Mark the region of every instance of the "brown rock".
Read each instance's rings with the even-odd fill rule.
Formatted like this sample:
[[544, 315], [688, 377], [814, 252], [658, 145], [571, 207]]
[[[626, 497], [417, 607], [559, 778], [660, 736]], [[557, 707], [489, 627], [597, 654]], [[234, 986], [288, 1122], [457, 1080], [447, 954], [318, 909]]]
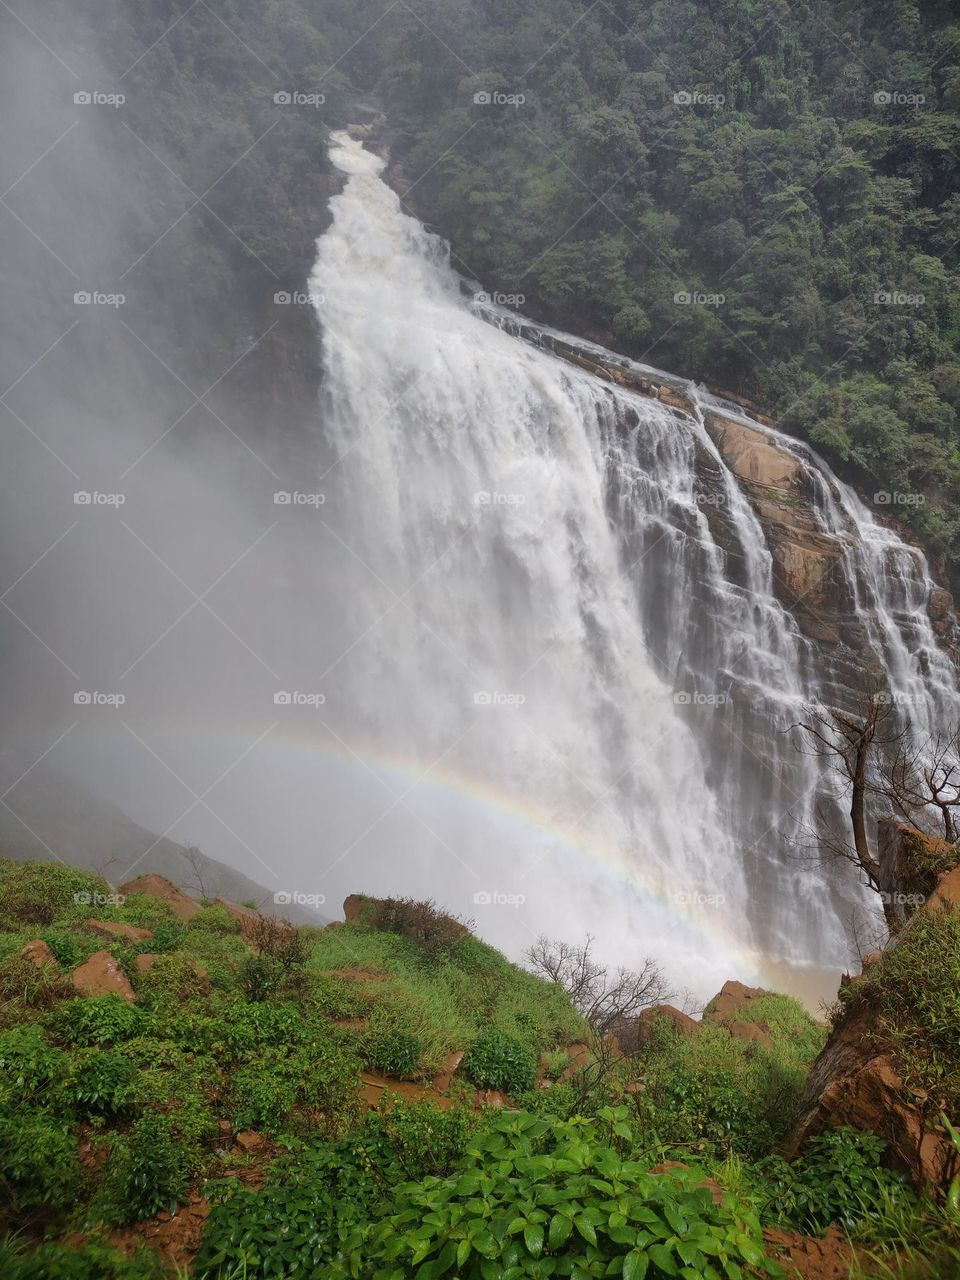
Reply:
[[[240, 935], [246, 942], [252, 942], [255, 937], [261, 917], [261, 913], [253, 909], [244, 907], [220, 898], [215, 898], [212, 904], [222, 906], [240, 925]], [[271, 919], [278, 928], [286, 928], [293, 932], [293, 926], [284, 921], [276, 920], [272, 916]]]
[[668, 406], [692, 415], [694, 412], [694, 408], [688, 396], [671, 386], [665, 384], [660, 386], [658, 399]]
[[800, 1105], [800, 1120], [789, 1145], [796, 1151], [813, 1135], [845, 1125], [876, 1134], [886, 1141], [885, 1163], [907, 1174], [918, 1189], [947, 1184], [957, 1170], [959, 1157], [945, 1134], [925, 1129], [918, 1100], [905, 1086], [878, 1031], [876, 1013], [868, 1002], [861, 1001], [837, 1024], [809, 1074]]
[[[942, 840], [930, 836], [913, 826], [888, 818], [882, 818], [877, 823], [877, 842], [880, 890], [897, 925], [902, 928], [928, 898], [935, 895], [960, 858], [960, 850]], [[936, 900], [940, 902], [948, 902], [953, 891], [948, 885]]]
[[126, 976], [113, 956], [106, 949], [93, 954], [86, 963], [73, 970], [70, 977], [79, 994], [86, 996], [98, 996], [114, 992], [130, 1002], [136, 998]]
[[[703, 1020], [725, 1022], [733, 1020], [746, 1009], [750, 1002], [766, 994], [764, 988], [750, 988], [738, 981], [732, 980], [725, 983], [720, 993], [709, 1002], [704, 1011]], [[748, 1020], [744, 1017], [741, 1021]]]
[[39, 969], [48, 965], [59, 968], [58, 961], [48, 944], [43, 939], [36, 939], [27, 943], [21, 948], [20, 953]]
[[344, 900], [343, 907], [345, 922], [350, 923], [356, 921], [361, 915], [366, 905], [373, 900], [366, 895], [360, 894], [351, 894]]
[[450, 1087], [453, 1076], [460, 1064], [464, 1055], [464, 1050], [453, 1052], [444, 1062], [440, 1071], [433, 1081], [433, 1085], [439, 1092], [443, 1092]]
[[181, 921], [188, 922], [201, 910], [201, 905], [164, 877], [153, 874], [147, 874], [136, 878], [120, 886], [118, 892], [126, 895], [140, 893], [155, 897], [165, 902]]
[[663, 1003], [652, 1007], [641, 1012], [636, 1019], [632, 1019], [632, 1028], [618, 1026], [616, 1030], [621, 1045], [626, 1053], [636, 1052], [644, 1047], [652, 1037], [654, 1027], [658, 1020], [666, 1019], [673, 1028], [683, 1034], [694, 1034], [699, 1031], [700, 1024], [691, 1017], [673, 1006]]
[[145, 941], [154, 938], [152, 931], [121, 922], [105, 921], [94, 919], [89, 919], [83, 923], [87, 928], [104, 937], [110, 939], [120, 937], [133, 941]]
[[508, 1100], [505, 1094], [497, 1090], [489, 1089], [487, 1090], [477, 1090], [475, 1097], [475, 1103], [478, 1107], [483, 1106], [502, 1108], [507, 1105]]
[[788, 1280], [848, 1280], [855, 1270], [855, 1254], [844, 1232], [833, 1224], [822, 1237], [808, 1237], [771, 1228], [763, 1229], [765, 1251], [785, 1268]]
[[798, 458], [776, 444], [776, 440], [762, 431], [712, 411], [706, 418], [706, 425], [727, 464], [738, 477], [766, 487], [782, 490], [797, 483], [801, 470]]
[[254, 1131], [242, 1131], [235, 1136], [235, 1143], [240, 1149], [246, 1153], [250, 1153], [259, 1149], [264, 1145], [264, 1139], [262, 1135]]
[[773, 1039], [768, 1028], [761, 1024], [757, 1024], [735, 1020], [725, 1024], [732, 1037], [758, 1043], [768, 1048], [773, 1048]]
[[956, 909], [960, 907], [960, 866], [940, 877], [936, 888], [927, 901], [926, 906], [928, 910], [948, 908]]
[[944, 621], [953, 608], [954, 601], [950, 592], [943, 588], [936, 587], [931, 590], [928, 599], [927, 613], [932, 621]]
[[155, 953], [140, 953], [135, 958], [135, 966], [139, 973], [147, 972], [153, 965], [158, 957]]

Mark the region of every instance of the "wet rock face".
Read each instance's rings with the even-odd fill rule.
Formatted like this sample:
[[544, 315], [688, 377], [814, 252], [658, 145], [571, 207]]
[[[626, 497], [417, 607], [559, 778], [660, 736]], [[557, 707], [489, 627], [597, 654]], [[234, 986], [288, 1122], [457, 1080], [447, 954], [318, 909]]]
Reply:
[[939, 900], [950, 904], [952, 896], [952, 886], [949, 875], [960, 861], [960, 850], [907, 824], [888, 818], [881, 818], [878, 823], [878, 842], [879, 886], [881, 893], [888, 897], [892, 913], [902, 928], [923, 904], [939, 893]]

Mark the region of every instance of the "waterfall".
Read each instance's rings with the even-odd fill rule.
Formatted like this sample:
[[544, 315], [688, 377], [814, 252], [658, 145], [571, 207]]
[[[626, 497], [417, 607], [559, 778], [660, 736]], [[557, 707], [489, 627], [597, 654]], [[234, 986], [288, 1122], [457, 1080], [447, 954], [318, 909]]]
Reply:
[[[341, 697], [327, 700], [338, 734], [360, 734], [432, 779], [452, 778], [444, 801], [414, 785], [407, 800], [423, 829], [426, 865], [399, 869], [449, 902], [456, 884], [482, 932], [507, 935], [500, 916], [482, 916], [488, 901], [524, 900], [509, 929], [554, 934], [591, 927], [626, 960], [657, 953], [693, 988], [710, 993], [736, 962], [759, 974], [765, 956], [797, 963], [841, 964], [847, 957], [837, 913], [862, 899], [856, 883], [819, 872], [791, 856], [783, 837], [814, 826], [831, 787], [821, 762], [797, 751], [789, 729], [805, 702], [818, 700], [837, 679], [774, 592], [773, 560], [763, 527], [704, 423], [717, 401], [691, 387], [692, 414], [597, 378], [516, 335], [509, 319], [475, 303], [449, 264], [446, 245], [405, 212], [379, 174], [384, 163], [345, 135], [334, 135], [332, 159], [348, 178], [331, 203], [333, 225], [320, 239], [311, 285], [320, 319], [323, 363], [322, 430], [332, 455], [324, 516], [350, 564], [335, 608], [351, 641], [335, 673]], [[842, 543], [846, 586], [903, 712], [919, 729], [960, 715], [955, 678], [925, 615], [928, 574], [922, 556], [879, 525], [809, 449], [771, 431], [805, 470], [820, 527]], [[456, 794], [493, 797], [480, 816]]]

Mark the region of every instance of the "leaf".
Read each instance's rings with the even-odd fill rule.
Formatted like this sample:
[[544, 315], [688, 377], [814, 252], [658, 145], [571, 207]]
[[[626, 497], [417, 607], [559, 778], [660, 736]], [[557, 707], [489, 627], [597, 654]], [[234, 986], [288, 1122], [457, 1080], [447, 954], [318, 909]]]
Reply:
[[650, 1257], [647, 1253], [633, 1250], [624, 1257], [622, 1274], [624, 1280], [642, 1280], [646, 1275], [650, 1262]]
[[589, 1243], [593, 1245], [597, 1245], [597, 1238], [595, 1228], [588, 1218], [581, 1214], [575, 1219], [574, 1224], [580, 1235]]
[[523, 1232], [524, 1237], [524, 1241], [528, 1250], [534, 1257], [538, 1257], [542, 1253], [544, 1241], [544, 1232], [541, 1226], [534, 1224], [528, 1223]]
[[649, 1256], [656, 1266], [668, 1276], [677, 1276], [679, 1271], [670, 1249], [660, 1243], [649, 1246]]
[[552, 1219], [549, 1226], [548, 1241], [551, 1249], [555, 1250], [564, 1244], [570, 1235], [574, 1225], [570, 1218], [558, 1213]]

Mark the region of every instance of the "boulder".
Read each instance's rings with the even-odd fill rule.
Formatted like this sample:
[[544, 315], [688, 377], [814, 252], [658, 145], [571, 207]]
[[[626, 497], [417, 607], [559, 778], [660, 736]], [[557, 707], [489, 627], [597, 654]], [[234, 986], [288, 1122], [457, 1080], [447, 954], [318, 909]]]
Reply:
[[763, 1024], [758, 1024], [736, 1020], [724, 1024], [732, 1037], [758, 1043], [768, 1048], [773, 1048], [773, 1038], [768, 1028]]
[[706, 422], [709, 431], [729, 467], [740, 478], [768, 488], [782, 490], [797, 484], [801, 473], [801, 465], [796, 455], [777, 445], [775, 438], [759, 429], [712, 411], [707, 415]]
[[698, 1033], [700, 1024], [696, 1020], [670, 1004], [663, 1003], [651, 1007], [643, 1011], [634, 1019], [625, 1020], [616, 1026], [615, 1033], [624, 1052], [630, 1054], [643, 1048], [652, 1038], [654, 1026], [660, 1020], [665, 1020], [677, 1031], [685, 1035]]
[[[222, 906], [240, 925], [240, 935], [247, 943], [254, 941], [258, 926], [262, 918], [261, 913], [251, 908], [247, 908], [220, 898], [215, 898], [212, 904]], [[271, 921], [279, 928], [286, 928], [293, 932], [293, 926], [270, 916]]]
[[25, 944], [20, 950], [20, 954], [27, 958], [38, 970], [48, 965], [59, 969], [58, 962], [53, 952], [47, 943], [41, 939], [36, 939]]
[[367, 904], [375, 901], [366, 895], [360, 894], [351, 894], [344, 900], [343, 907], [345, 922], [350, 923], [358, 920]]
[[764, 988], [751, 988], [736, 980], [732, 980], [725, 983], [722, 989], [707, 1005], [703, 1014], [703, 1020], [727, 1023], [736, 1019], [740, 1021], [749, 1021], [749, 1003], [767, 994]]
[[450, 1086], [454, 1075], [464, 1056], [464, 1051], [460, 1050], [449, 1055], [442, 1065], [440, 1071], [433, 1081], [433, 1087], [440, 1092], [446, 1091]]
[[189, 922], [201, 909], [201, 904], [191, 898], [169, 880], [159, 875], [147, 874], [131, 880], [120, 886], [118, 892], [125, 895], [134, 894], [145, 894], [165, 901], [180, 921]]
[[70, 977], [79, 994], [83, 996], [97, 996], [114, 993], [129, 1001], [133, 1001], [135, 996], [129, 981], [118, 963], [108, 951], [102, 950], [93, 955], [86, 963], [73, 970]]
[[235, 1144], [244, 1152], [249, 1154], [263, 1147], [264, 1143], [264, 1139], [262, 1135], [254, 1131], [244, 1131], [237, 1133], [235, 1139]]
[[147, 972], [153, 965], [158, 958], [155, 953], [140, 953], [135, 958], [135, 966], [138, 972], [143, 973]]
[[152, 931], [121, 922], [105, 921], [94, 919], [89, 919], [84, 922], [85, 927], [107, 939], [122, 938], [132, 941], [145, 941], [154, 938]]

